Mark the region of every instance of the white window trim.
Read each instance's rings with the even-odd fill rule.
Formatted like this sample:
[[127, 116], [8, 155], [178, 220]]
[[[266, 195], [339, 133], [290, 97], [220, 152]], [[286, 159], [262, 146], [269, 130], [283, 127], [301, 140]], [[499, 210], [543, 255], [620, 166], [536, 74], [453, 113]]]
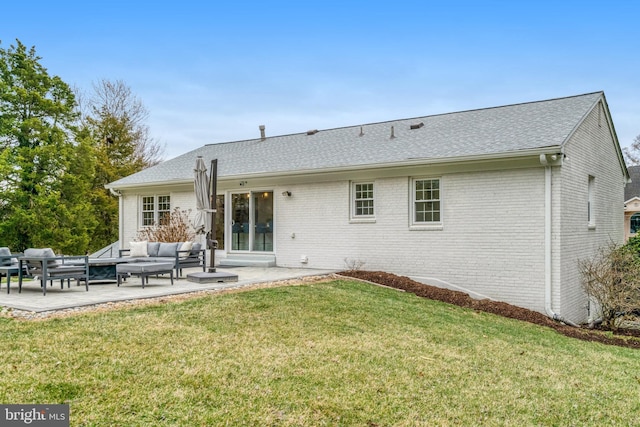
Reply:
[[[140, 228], [146, 228], [151, 227], [159, 222], [159, 197], [169, 197], [169, 210], [165, 211], [164, 209], [162, 212], [167, 212], [171, 213], [171, 194], [145, 194], [140, 196], [139, 201], [139, 220]], [[153, 210], [154, 220], [153, 218], [154, 224], [150, 225], [144, 225], [144, 212], [149, 212], [144, 210], [144, 198], [149, 197], [154, 197], [154, 206]]]
[[[410, 206], [409, 210], [410, 214], [409, 223], [409, 230], [416, 231], [440, 231], [444, 229], [443, 217], [444, 219], [443, 210], [443, 191], [442, 178], [438, 176], [416, 177], [410, 178], [409, 188], [410, 194]], [[426, 222], [416, 222], [415, 219], [416, 211], [415, 213], [416, 199], [416, 181], [420, 181], [423, 180], [439, 180], [439, 199], [440, 207], [439, 211], [440, 215], [440, 221]]]
[[[352, 181], [350, 187], [350, 223], [372, 223], [376, 222], [375, 211], [376, 213], [376, 188], [375, 181]], [[374, 215], [356, 215], [356, 185], [361, 185], [364, 184], [371, 184], [373, 187], [373, 191]]]

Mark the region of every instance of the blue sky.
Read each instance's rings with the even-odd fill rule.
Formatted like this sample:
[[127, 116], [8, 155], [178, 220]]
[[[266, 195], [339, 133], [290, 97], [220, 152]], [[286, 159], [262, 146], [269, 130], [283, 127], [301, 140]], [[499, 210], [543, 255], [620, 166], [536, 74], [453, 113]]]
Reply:
[[615, 0], [459, 1], [334, 1], [158, 1], [61, 2], [39, 1], [3, 3], [0, 30], [1, 47], [7, 48], [17, 39], [29, 47], [34, 46], [48, 72], [87, 92], [100, 79], [123, 80], [150, 111], [149, 124], [152, 136], [165, 146], [166, 160], [206, 144], [259, 137], [258, 125], [265, 124], [268, 136], [525, 102], [604, 90], [621, 146], [629, 146], [640, 130], [640, 2]]

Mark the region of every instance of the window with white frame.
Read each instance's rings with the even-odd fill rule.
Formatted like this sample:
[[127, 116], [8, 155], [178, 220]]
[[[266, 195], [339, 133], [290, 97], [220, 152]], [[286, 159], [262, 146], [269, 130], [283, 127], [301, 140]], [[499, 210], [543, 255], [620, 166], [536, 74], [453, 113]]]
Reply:
[[375, 213], [374, 208], [374, 186], [373, 182], [369, 182], [365, 183], [352, 183], [352, 214], [354, 218], [373, 218]]
[[640, 213], [634, 213], [630, 218], [630, 234], [635, 234], [639, 232], [640, 232]]
[[595, 182], [595, 177], [589, 175], [588, 180], [588, 187], [587, 191], [588, 191], [587, 213], [588, 227], [595, 227], [595, 208], [594, 204]]
[[141, 211], [142, 213], [142, 226], [151, 226], [159, 222], [161, 219], [170, 214], [170, 196], [166, 195], [160, 196], [143, 196], [141, 201], [142, 205]]
[[413, 179], [412, 184], [413, 196], [412, 211], [413, 225], [432, 225], [441, 224], [442, 220], [441, 211], [441, 199], [440, 178], [430, 178], [428, 179]]

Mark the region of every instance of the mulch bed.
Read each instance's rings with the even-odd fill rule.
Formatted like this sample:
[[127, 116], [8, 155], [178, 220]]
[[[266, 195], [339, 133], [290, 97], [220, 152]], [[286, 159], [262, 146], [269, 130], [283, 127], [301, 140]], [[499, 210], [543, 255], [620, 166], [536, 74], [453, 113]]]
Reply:
[[406, 291], [421, 297], [444, 302], [462, 307], [524, 321], [551, 328], [566, 336], [587, 341], [598, 342], [605, 344], [631, 348], [640, 348], [640, 332], [628, 329], [616, 331], [613, 335], [602, 330], [571, 327], [554, 320], [538, 312], [518, 307], [502, 302], [484, 299], [480, 300], [472, 298], [467, 294], [459, 291], [445, 289], [420, 283], [406, 277], [378, 271], [370, 271], [352, 270], [339, 273], [341, 275], [355, 278]]

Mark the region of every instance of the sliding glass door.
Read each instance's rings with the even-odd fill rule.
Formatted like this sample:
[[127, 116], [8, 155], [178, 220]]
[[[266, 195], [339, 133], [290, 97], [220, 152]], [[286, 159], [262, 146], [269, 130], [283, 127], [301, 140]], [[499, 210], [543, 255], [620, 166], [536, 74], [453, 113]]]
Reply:
[[237, 193], [231, 195], [232, 215], [231, 213], [232, 223], [231, 225], [232, 229], [231, 234], [232, 238], [231, 245], [231, 249], [236, 251], [241, 250], [245, 251], [249, 249], [249, 234], [250, 226], [249, 222], [250, 216], [250, 211], [249, 207], [250, 201], [250, 193]]
[[254, 230], [253, 243], [253, 251], [262, 251], [273, 252], [273, 192], [261, 192], [259, 193], [253, 193], [253, 211], [254, 225], [252, 229]]
[[273, 191], [264, 191], [262, 192], [255, 192], [235, 193], [231, 194], [231, 250], [239, 251], [273, 252], [273, 234], [274, 230], [273, 213]]

